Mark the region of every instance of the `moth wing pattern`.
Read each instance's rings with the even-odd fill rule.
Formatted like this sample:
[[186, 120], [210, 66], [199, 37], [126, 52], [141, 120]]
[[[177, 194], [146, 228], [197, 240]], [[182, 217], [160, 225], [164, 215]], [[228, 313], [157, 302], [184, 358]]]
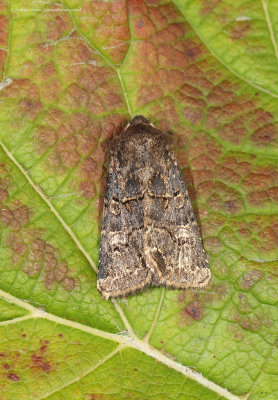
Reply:
[[142, 290], [148, 286], [163, 286], [175, 289], [198, 288], [206, 287], [211, 277], [207, 256], [204, 250], [184, 179], [176, 158], [172, 151], [169, 136], [155, 128], [144, 116], [136, 116], [127, 126], [115, 143], [115, 147], [111, 151], [111, 158], [107, 176], [103, 214], [98, 272], [97, 287], [104, 299], [122, 297], [126, 297]]
[[120, 297], [125, 297], [132, 293], [139, 291], [150, 285], [151, 281], [151, 272], [147, 266], [143, 254], [143, 205], [140, 200], [140, 194], [128, 204], [124, 205], [125, 190], [124, 183], [122, 179], [118, 160], [113, 155], [110, 162], [106, 184], [101, 236], [99, 261], [97, 287], [104, 299]]
[[147, 257], [149, 264], [153, 265], [154, 271], [152, 284], [158, 286], [164, 286], [175, 289], [197, 288], [206, 287], [211, 278], [211, 274], [208, 263], [208, 258], [204, 250], [197, 224], [189, 197], [188, 191], [180, 168], [174, 154], [170, 151], [166, 165], [168, 170], [164, 180], [168, 195], [167, 197], [161, 199], [161, 207], [164, 208], [164, 215], [162, 219], [154, 224], [147, 234], [148, 236]]

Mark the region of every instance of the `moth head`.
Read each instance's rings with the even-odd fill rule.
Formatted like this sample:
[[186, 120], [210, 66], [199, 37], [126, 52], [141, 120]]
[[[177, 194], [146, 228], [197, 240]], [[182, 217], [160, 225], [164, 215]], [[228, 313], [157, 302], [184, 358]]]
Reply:
[[126, 158], [130, 154], [136, 151], [140, 160], [140, 154], [145, 157], [149, 154], [154, 158], [157, 151], [161, 156], [161, 150], [163, 147], [166, 152], [172, 147], [172, 139], [170, 135], [155, 128], [153, 124], [148, 119], [141, 115], [137, 115], [129, 122], [120, 135], [111, 142], [110, 147], [111, 156], [118, 151], [118, 156], [120, 159], [119, 152]]
[[137, 115], [130, 121], [129, 122], [124, 129], [124, 133], [128, 128], [133, 128], [137, 125], [149, 125], [153, 127], [155, 126], [148, 120], [148, 119], [141, 115]]
[[138, 115], [134, 117], [129, 123], [130, 126], [138, 124], [145, 124], [150, 125], [148, 124], [152, 125], [150, 121], [143, 116], [142, 115]]

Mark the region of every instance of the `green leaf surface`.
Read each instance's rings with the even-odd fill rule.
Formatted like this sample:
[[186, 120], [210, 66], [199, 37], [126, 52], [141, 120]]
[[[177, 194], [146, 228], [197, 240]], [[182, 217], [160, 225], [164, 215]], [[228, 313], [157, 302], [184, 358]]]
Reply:
[[[277, 347], [278, 325], [278, 161], [278, 142], [277, 5], [275, 1], [185, 0], [142, 0], [39, 2], [35, 0], [2, 1], [0, 8], [0, 146], [0, 374], [1, 400], [44, 399], [81, 399], [96, 400], [129, 399], [276, 400], [278, 395], [278, 356]], [[161, 129], [173, 132], [174, 149], [183, 171], [210, 261], [212, 279], [207, 289], [180, 291], [152, 288], [123, 300], [104, 301], [95, 288], [108, 142], [119, 133], [128, 120], [138, 113], [143, 114]]]

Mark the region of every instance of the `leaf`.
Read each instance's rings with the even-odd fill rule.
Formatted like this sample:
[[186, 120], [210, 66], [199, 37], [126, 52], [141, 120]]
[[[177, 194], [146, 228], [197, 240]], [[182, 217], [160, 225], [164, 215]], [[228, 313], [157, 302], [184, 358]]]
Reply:
[[[97, 1], [68, 0], [63, 3], [12, 0], [2, 4], [0, 10], [1, 37], [0, 180], [0, 336], [0, 371], [1, 399], [150, 399], [226, 399], [271, 400], [277, 398], [278, 386], [277, 354], [278, 296], [277, 273], [278, 258], [277, 75], [275, 5], [273, 1], [245, 2], [191, 0], [171, 2], [159, 0]], [[175, 152], [183, 169], [210, 261], [213, 278], [208, 288], [201, 291], [176, 291], [153, 288], [124, 300], [103, 301], [96, 289], [99, 235], [109, 140], [119, 133], [128, 120], [138, 113], [143, 114], [159, 127], [173, 132]]]

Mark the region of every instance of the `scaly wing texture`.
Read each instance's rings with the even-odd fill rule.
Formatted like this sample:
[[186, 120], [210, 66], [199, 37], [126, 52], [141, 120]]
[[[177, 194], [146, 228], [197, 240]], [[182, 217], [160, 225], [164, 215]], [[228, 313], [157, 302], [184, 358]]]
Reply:
[[187, 189], [184, 180], [183, 176], [173, 153], [170, 154], [166, 164], [167, 168], [165, 172], [165, 183], [168, 190], [168, 196], [164, 198], [157, 198], [155, 208], [160, 208], [162, 219], [148, 229], [146, 233], [148, 246], [150, 247], [148, 254], [152, 264], [157, 264], [155, 269], [158, 273], [154, 274], [153, 281], [155, 285], [161, 285], [172, 288], [184, 288], [194, 287], [198, 288], [205, 287], [209, 282], [211, 275], [209, 268], [207, 255], [205, 253]]
[[120, 168], [118, 160], [113, 156], [110, 163], [107, 179], [105, 195], [99, 259], [98, 272], [98, 288], [104, 298], [115, 297], [126, 297], [128, 294], [135, 293], [148, 285], [151, 280], [151, 273], [146, 264], [143, 251], [144, 233], [144, 215], [143, 200], [138, 196], [133, 202], [125, 203], [122, 201], [126, 194], [124, 190], [125, 185]]

